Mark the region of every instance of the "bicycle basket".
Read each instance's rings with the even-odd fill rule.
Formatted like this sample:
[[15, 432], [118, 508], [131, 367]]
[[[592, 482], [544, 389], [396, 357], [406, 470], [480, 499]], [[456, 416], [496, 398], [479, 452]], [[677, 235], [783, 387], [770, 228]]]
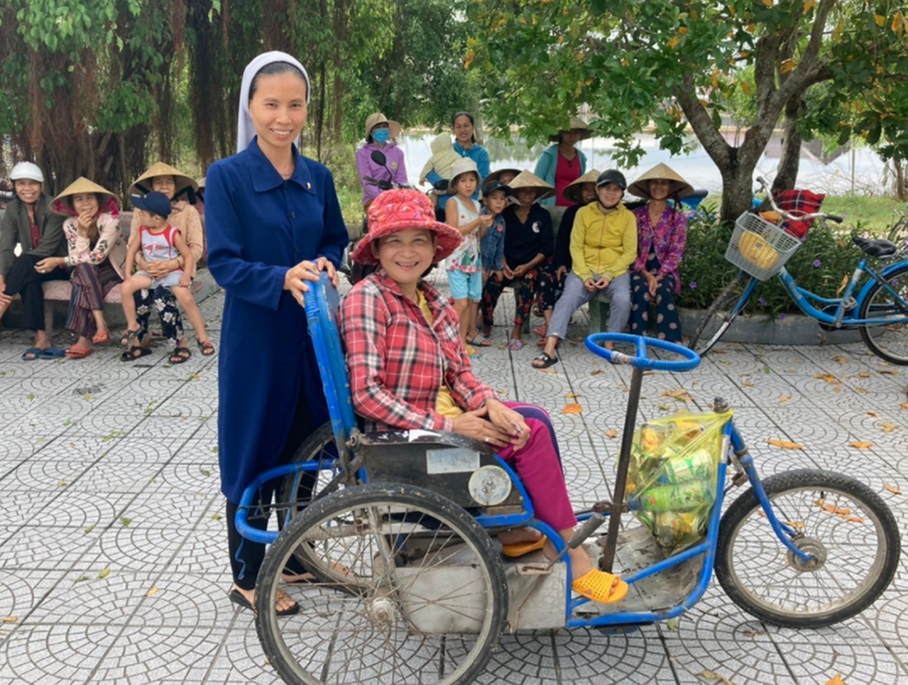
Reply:
[[761, 281], [766, 280], [777, 274], [801, 244], [798, 239], [790, 235], [782, 228], [763, 219], [755, 214], [746, 211], [736, 221], [734, 230], [725, 255], [728, 261]]

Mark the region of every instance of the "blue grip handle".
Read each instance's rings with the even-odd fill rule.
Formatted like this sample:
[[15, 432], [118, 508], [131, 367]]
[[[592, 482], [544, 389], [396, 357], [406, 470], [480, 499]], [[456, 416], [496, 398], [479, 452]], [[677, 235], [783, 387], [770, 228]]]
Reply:
[[[667, 341], [642, 336], [611, 332], [590, 334], [585, 340], [585, 347], [596, 355], [604, 358], [613, 363], [629, 364], [637, 368], [649, 370], [660, 370], [681, 372], [690, 370], [697, 367], [700, 362], [700, 356], [694, 351], [681, 345]], [[619, 342], [633, 344], [636, 350], [636, 355], [629, 355], [603, 348], [601, 344], [607, 342]], [[647, 354], [647, 348], [656, 348], [676, 354], [683, 359], [672, 360], [650, 359]]]

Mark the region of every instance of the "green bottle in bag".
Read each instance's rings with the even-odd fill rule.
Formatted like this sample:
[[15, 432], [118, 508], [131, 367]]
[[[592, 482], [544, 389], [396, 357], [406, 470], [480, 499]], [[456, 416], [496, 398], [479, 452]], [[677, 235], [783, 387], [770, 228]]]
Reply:
[[629, 503], [629, 508], [652, 512], [668, 512], [689, 511], [712, 504], [714, 500], [714, 494], [708, 481], [703, 480], [691, 481], [678, 485], [665, 485], [647, 488], [632, 497]]
[[662, 463], [662, 470], [658, 480], [659, 483], [676, 485], [690, 481], [702, 480], [711, 481], [714, 475], [714, 458], [707, 449], [699, 449], [683, 457], [674, 457]]

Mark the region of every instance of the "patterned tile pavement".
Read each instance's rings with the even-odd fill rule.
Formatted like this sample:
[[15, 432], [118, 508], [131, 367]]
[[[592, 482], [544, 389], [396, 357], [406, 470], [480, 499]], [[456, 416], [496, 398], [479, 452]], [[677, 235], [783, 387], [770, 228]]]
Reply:
[[[132, 365], [120, 363], [113, 345], [82, 361], [19, 361], [29, 340], [21, 331], [0, 332], [0, 682], [4, 684], [125, 683], [239, 684], [279, 682], [259, 646], [250, 614], [237, 609], [225, 596], [230, 583], [216, 453], [217, 358], [194, 357], [182, 366], [168, 366], [164, 348]], [[908, 683], [908, 562], [903, 558], [894, 585], [863, 615], [828, 629], [801, 632], [764, 625], [735, 607], [717, 585], [676, 626], [656, 625], [628, 635], [606, 636], [587, 630], [506, 636], [478, 682], [523, 685], [534, 683], [792, 683], [822, 685], [839, 672], [847, 685]], [[685, 405], [665, 393], [686, 388], [700, 410], [718, 393], [730, 399], [764, 476], [796, 467], [829, 467], [859, 476], [888, 501], [900, 523], [908, 524], [908, 496], [889, 493], [887, 483], [908, 488], [906, 369], [886, 365], [857, 344], [838, 347], [723, 346], [693, 373], [648, 375], [640, 408], [643, 418], [667, 414]], [[629, 373], [590, 356], [578, 343], [587, 327], [586, 312], [577, 313], [560, 363], [548, 374], [530, 369], [535, 344], [513, 353], [505, 345], [513, 304], [507, 295], [498, 311], [493, 345], [475, 363], [477, 374], [510, 399], [535, 402], [552, 412], [565, 457], [569, 488], [577, 506], [608, 497], [619, 443], [606, 432], [622, 426]], [[214, 295], [201, 305], [217, 344], [223, 295]], [[782, 450], [765, 444], [767, 439], [798, 441], [802, 450]], [[583, 404], [582, 414], [563, 415], [560, 410], [571, 400]], [[856, 441], [873, 442], [867, 450], [848, 447]]]

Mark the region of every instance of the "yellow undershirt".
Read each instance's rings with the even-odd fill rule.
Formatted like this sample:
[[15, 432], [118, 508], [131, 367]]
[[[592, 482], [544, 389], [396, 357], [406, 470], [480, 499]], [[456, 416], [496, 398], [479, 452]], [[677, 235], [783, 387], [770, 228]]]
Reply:
[[[443, 383], [438, 394], [436, 404], [436, 411], [443, 416], [453, 419], [465, 413], [456, 403], [447, 385]], [[427, 301], [421, 290], [417, 290], [418, 305], [424, 314], [430, 326], [434, 323], [434, 317], [430, 309]]]

